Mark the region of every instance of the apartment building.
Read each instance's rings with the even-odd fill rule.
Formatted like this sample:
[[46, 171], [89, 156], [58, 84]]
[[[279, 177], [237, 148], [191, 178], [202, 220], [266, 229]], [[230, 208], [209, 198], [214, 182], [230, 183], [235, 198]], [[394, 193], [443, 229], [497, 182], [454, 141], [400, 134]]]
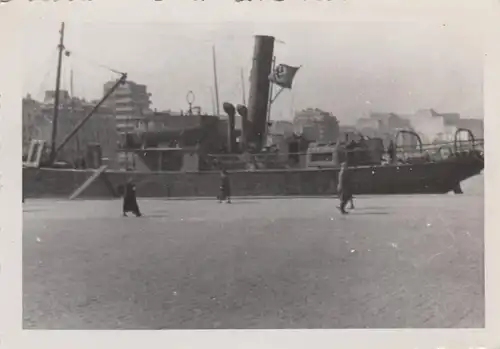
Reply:
[[[125, 83], [120, 85], [108, 98], [105, 102], [106, 106], [113, 110], [116, 120], [116, 125], [118, 133], [126, 133], [132, 131], [139, 126], [140, 121], [144, 119], [144, 116], [149, 114], [152, 112], [150, 108], [151, 102], [150, 98], [151, 94], [147, 92], [147, 86], [142, 84], [138, 84], [132, 81], [126, 81]], [[105, 83], [103, 89], [103, 95], [106, 95], [116, 82], [117, 81], [110, 81]]]

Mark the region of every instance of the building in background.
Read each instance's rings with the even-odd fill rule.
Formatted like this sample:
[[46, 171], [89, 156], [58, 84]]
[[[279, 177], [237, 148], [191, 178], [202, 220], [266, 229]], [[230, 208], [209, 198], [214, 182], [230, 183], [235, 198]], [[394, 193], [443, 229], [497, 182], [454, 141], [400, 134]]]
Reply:
[[[103, 106], [86, 122], [78, 132], [64, 147], [57, 158], [73, 164], [79, 158], [84, 157], [87, 150], [87, 145], [98, 143], [101, 147], [103, 158], [107, 158], [112, 163], [116, 157], [116, 150], [119, 139], [117, 134], [115, 118], [111, 110]], [[43, 102], [36, 101], [29, 95], [24, 98], [22, 103], [23, 137], [23, 155], [27, 154], [31, 140], [43, 140], [50, 144], [52, 136], [52, 126], [54, 102], [54, 91], [47, 91]], [[78, 98], [70, 98], [66, 91], [61, 91], [59, 114], [57, 128], [56, 144], [60, 144], [64, 139], [90, 111], [94, 108], [95, 104]]]
[[463, 118], [465, 119], [462, 119], [458, 120], [457, 125], [460, 129], [461, 128], [469, 129], [473, 134], [476, 139], [484, 139], [484, 123], [483, 119], [482, 119]]
[[432, 109], [421, 109], [407, 116], [416, 132], [420, 135], [425, 143], [446, 142], [453, 141], [457, 129], [462, 128], [470, 129], [476, 138], [483, 138], [484, 132], [483, 119], [472, 119], [466, 118], [462, 119], [460, 113], [440, 113]]
[[284, 137], [286, 137], [284, 138], [290, 137], [294, 134], [295, 130], [294, 125], [291, 121], [282, 120], [278, 120], [276, 121], [272, 121], [269, 127], [268, 134], [272, 141], [273, 137]]
[[377, 113], [375, 112], [370, 114], [370, 119], [374, 120], [377, 123], [379, 132], [388, 132], [392, 133], [396, 130], [405, 129], [411, 129], [411, 121], [394, 113]]
[[[412, 131], [418, 134], [424, 144], [447, 142], [453, 141], [457, 129], [461, 128], [470, 129], [476, 139], [482, 139], [484, 136], [484, 128], [482, 119], [461, 118], [460, 113], [440, 113], [432, 109], [421, 109], [412, 114], [378, 113], [371, 113], [370, 117], [358, 119], [355, 126], [358, 131], [364, 135], [370, 137], [378, 137], [383, 139], [386, 145], [389, 140], [394, 138], [399, 131], [403, 130]], [[398, 140], [398, 144], [410, 146], [415, 145], [416, 139], [411, 134], [403, 133]]]
[[360, 133], [358, 129], [355, 126], [351, 125], [340, 125], [339, 128], [339, 138], [340, 142], [344, 143], [348, 143], [352, 141], [358, 141], [360, 138]]
[[[284, 149], [283, 145], [286, 140], [290, 139], [295, 136], [295, 131], [293, 122], [282, 120], [278, 120], [276, 121], [272, 121], [269, 126], [266, 146], [275, 146], [280, 149]], [[286, 151], [288, 152], [288, 148]]]
[[293, 122], [296, 135], [302, 135], [306, 140], [322, 143], [331, 143], [336, 142], [339, 135], [339, 123], [336, 117], [332, 114], [316, 108], [309, 108], [296, 113]]
[[[388, 146], [390, 141], [395, 138], [399, 131], [414, 131], [410, 121], [406, 118], [394, 113], [386, 112], [372, 112], [368, 118], [359, 118], [356, 123], [356, 128], [362, 135], [373, 138], [381, 138], [383, 141], [385, 146]], [[400, 138], [398, 140], [398, 144], [404, 146], [415, 146], [417, 141], [414, 136], [407, 133], [401, 133]]]
[[[109, 108], [113, 110], [116, 120], [116, 125], [118, 133], [126, 133], [132, 131], [138, 126], [140, 121], [143, 120], [144, 116], [152, 113], [150, 108], [151, 104], [151, 94], [147, 92], [147, 86], [130, 81], [126, 81], [125, 83], [120, 85], [108, 98], [105, 102], [105, 105]], [[105, 83], [103, 89], [103, 95], [105, 95], [114, 85], [117, 81], [110, 81]]]
[[29, 94], [24, 98], [22, 100], [22, 149], [23, 155], [27, 154], [29, 150], [31, 140], [36, 139], [35, 135], [36, 135], [37, 124], [41, 114], [42, 103], [32, 98], [33, 97]]

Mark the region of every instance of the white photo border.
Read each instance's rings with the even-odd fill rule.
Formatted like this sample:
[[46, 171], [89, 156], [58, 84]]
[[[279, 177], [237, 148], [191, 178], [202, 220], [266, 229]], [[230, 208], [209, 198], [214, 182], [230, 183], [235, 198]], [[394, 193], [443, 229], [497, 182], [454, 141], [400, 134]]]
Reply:
[[[496, 133], [500, 128], [500, 21], [500, 2], [492, 0], [303, 0], [266, 1], [202, 0], [76, 0], [72, 1], [12, 0], [0, 4], [0, 48], [0, 180], [0, 346], [7, 348], [77, 348], [103, 347], [137, 348], [141, 346], [183, 348], [221, 347], [236, 348], [328, 348], [332, 347], [357, 348], [369, 346], [379, 348], [500, 348], [500, 257], [498, 251], [500, 237], [496, 232], [497, 214], [500, 203], [500, 142]], [[173, 331], [30, 331], [22, 329], [22, 265], [21, 142], [22, 58], [22, 32], [32, 18], [42, 18], [47, 21], [86, 22], [180, 22], [259, 21], [267, 22], [314, 21], [405, 21], [410, 20], [463, 21], [464, 25], [484, 25], [486, 45], [484, 68], [484, 99], [486, 152], [485, 185], [485, 229], [486, 329], [472, 330], [303, 330]]]

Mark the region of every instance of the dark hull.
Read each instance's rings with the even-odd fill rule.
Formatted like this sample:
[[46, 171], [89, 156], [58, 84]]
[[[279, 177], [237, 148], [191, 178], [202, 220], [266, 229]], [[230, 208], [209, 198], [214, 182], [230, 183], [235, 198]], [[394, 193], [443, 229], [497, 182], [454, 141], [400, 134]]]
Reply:
[[442, 194], [452, 191], [464, 180], [479, 174], [484, 168], [484, 162], [482, 158], [471, 156], [464, 156], [433, 163], [407, 165], [393, 166], [385, 166], [366, 168], [359, 168], [354, 170], [355, 193], [360, 194]]
[[[468, 155], [461, 157], [454, 157], [438, 162], [408, 165], [371, 166], [354, 168], [352, 171], [355, 194], [383, 195], [398, 194], [442, 194], [453, 190], [461, 181], [481, 173], [484, 167], [484, 160], [479, 156]], [[118, 196], [117, 189], [132, 174], [137, 185], [137, 196], [142, 197], [214, 197], [218, 195], [220, 178], [217, 172], [182, 173], [178, 172], [137, 172], [107, 171], [82, 193], [82, 198], [97, 198]], [[302, 196], [335, 195], [338, 169], [311, 169], [307, 170], [238, 171], [230, 172], [231, 190], [233, 196]], [[25, 197], [68, 197], [93, 174], [93, 170], [42, 169], [24, 168], [23, 173], [23, 188]]]

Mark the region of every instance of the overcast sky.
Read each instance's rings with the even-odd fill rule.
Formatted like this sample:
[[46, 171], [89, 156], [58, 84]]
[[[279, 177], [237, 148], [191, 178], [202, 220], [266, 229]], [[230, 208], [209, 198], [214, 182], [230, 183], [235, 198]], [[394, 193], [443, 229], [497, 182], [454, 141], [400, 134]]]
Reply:
[[[191, 89], [196, 97], [195, 105], [200, 105], [205, 112], [212, 112], [211, 86], [213, 88], [212, 45], [216, 46], [220, 102], [242, 103], [241, 68], [244, 72], [245, 85], [248, 94], [254, 41], [253, 35], [259, 34], [272, 35], [284, 43], [276, 43], [275, 54], [279, 63], [302, 66], [295, 79], [292, 91], [284, 91], [273, 106], [273, 119], [291, 119], [293, 110], [316, 107], [333, 112], [343, 123], [352, 122], [372, 111], [386, 111], [408, 113], [420, 108], [432, 108], [444, 112], [459, 112], [465, 117], [483, 117], [482, 79], [483, 39], [479, 30], [452, 23], [306, 23], [272, 24], [268, 23], [180, 24], [66, 24], [65, 46], [74, 54], [64, 61], [62, 88], [69, 89], [70, 70], [74, 70], [74, 93], [90, 100], [101, 97], [103, 83], [117, 76], [103, 66], [129, 73], [130, 80], [147, 85], [152, 95], [153, 107], [159, 109], [187, 109], [186, 94]], [[41, 99], [45, 89], [55, 89], [56, 51], [59, 27], [57, 23], [39, 21], [26, 28], [24, 51], [25, 63], [24, 92]]]

